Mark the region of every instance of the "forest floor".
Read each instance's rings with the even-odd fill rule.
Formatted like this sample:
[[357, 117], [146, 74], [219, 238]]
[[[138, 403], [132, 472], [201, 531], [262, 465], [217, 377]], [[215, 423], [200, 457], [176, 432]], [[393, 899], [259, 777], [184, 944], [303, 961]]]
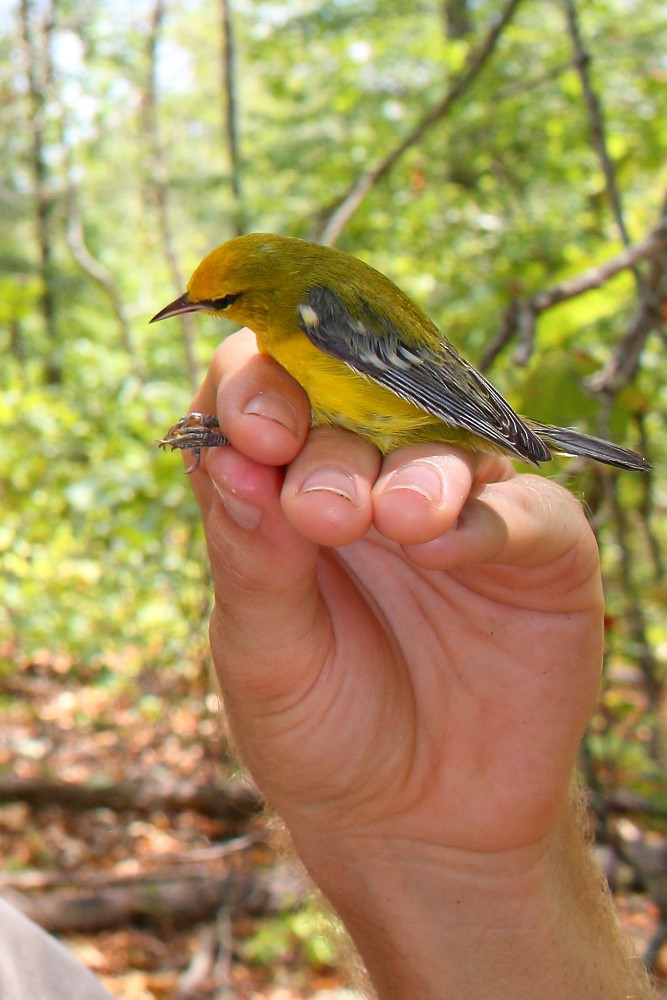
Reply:
[[[207, 670], [141, 671], [129, 677], [108, 667], [87, 674], [62, 658], [44, 654], [0, 676], [3, 725], [0, 734], [0, 848], [4, 862], [0, 894], [43, 916], [45, 921], [118, 1000], [231, 1000], [293, 1000], [316, 997], [320, 1000], [352, 1000], [356, 995], [351, 976], [344, 971], [346, 950], [320, 904], [286, 860], [283, 836], [275, 834], [238, 773], [228, 743], [219, 703]], [[621, 918], [641, 954], [656, 928], [657, 911], [645, 894], [628, 891], [617, 898]], [[216, 815], [188, 804], [192, 789], [244, 788], [248, 800], [238, 809]], [[101, 790], [98, 803], [57, 798], [61, 784]], [[106, 786], [140, 791], [136, 800], [103, 802]], [[37, 795], [3, 793], [2, 780], [34, 784]], [[74, 904], [81, 899], [95, 910], [98, 929], [91, 932]], [[70, 916], [75, 930], [65, 930]], [[181, 797], [174, 806], [174, 789]]]

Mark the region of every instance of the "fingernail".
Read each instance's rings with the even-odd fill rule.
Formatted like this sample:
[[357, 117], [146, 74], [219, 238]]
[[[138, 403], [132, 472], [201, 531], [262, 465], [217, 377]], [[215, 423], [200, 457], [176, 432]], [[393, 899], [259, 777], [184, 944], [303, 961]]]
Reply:
[[298, 422], [295, 410], [286, 398], [280, 394], [271, 390], [259, 393], [247, 402], [242, 411], [244, 415], [257, 415], [271, 420], [283, 426], [294, 434], [298, 434]]
[[356, 477], [337, 466], [321, 466], [309, 473], [297, 492], [302, 494], [313, 492], [328, 492], [338, 495], [356, 505], [359, 505], [359, 494], [357, 486]]
[[443, 501], [443, 481], [441, 472], [428, 462], [415, 462], [392, 473], [384, 485], [382, 492], [387, 493], [394, 490], [410, 490], [424, 497], [428, 502], [439, 504]]
[[238, 525], [246, 529], [253, 530], [257, 529], [261, 521], [262, 513], [260, 509], [252, 505], [235, 494], [231, 492], [224, 490], [214, 483], [215, 488], [229, 517]]

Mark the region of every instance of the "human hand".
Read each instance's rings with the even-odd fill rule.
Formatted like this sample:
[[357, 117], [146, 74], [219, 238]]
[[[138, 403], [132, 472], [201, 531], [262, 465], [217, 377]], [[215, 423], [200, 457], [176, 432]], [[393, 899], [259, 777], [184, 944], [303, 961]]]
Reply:
[[211, 623], [211, 645], [229, 720], [245, 764], [288, 827], [301, 858], [343, 918], [381, 998], [491, 1000], [501, 993], [516, 1000], [571, 1000], [572, 996], [654, 997], [639, 965], [633, 965], [617, 933], [612, 907], [587, 854], [569, 791], [576, 750], [597, 693], [602, 649], [602, 598], [596, 542], [575, 498], [546, 478], [518, 474], [505, 458], [470, 454], [436, 444], [403, 449], [385, 457], [356, 435], [334, 428], [309, 428], [309, 404], [302, 390], [274, 360], [258, 354], [250, 331], [241, 331], [219, 346], [193, 409], [216, 414], [231, 445], [206, 451], [192, 481], [201, 508], [213, 573], [216, 602]]
[[332, 428], [309, 429], [309, 407], [302, 391], [276, 363], [258, 353], [247, 330], [225, 340], [192, 407], [217, 414], [232, 447], [210, 450], [192, 481], [203, 512], [217, 598], [211, 626], [212, 649], [230, 720], [242, 754], [255, 779], [296, 836], [391, 837], [488, 853], [540, 842], [553, 827], [565, 802], [576, 749], [597, 692], [601, 647], [602, 601], [596, 543], [576, 500], [547, 478], [517, 474], [505, 458], [472, 454], [435, 444], [406, 448], [385, 457], [357, 436]]

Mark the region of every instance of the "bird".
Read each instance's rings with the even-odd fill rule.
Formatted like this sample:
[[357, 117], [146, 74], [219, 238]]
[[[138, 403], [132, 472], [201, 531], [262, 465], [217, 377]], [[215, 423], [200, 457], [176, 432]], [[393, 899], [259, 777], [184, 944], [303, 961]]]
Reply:
[[[582, 456], [622, 469], [648, 472], [651, 463], [633, 451], [570, 427], [563, 428], [518, 415], [495, 387], [463, 357], [424, 312], [384, 274], [338, 248], [276, 234], [252, 233], [233, 238], [210, 252], [194, 270], [184, 293], [153, 316], [150, 323], [191, 312], [203, 312], [230, 319], [253, 330], [259, 351], [275, 358], [301, 385], [309, 398], [313, 424], [347, 428], [369, 441], [385, 454], [404, 446], [428, 441], [443, 442], [476, 452], [501, 453], [537, 467], [557, 455]], [[198, 467], [201, 448], [228, 444], [213, 414], [190, 413], [181, 418], [159, 443], [164, 447], [192, 450]]]

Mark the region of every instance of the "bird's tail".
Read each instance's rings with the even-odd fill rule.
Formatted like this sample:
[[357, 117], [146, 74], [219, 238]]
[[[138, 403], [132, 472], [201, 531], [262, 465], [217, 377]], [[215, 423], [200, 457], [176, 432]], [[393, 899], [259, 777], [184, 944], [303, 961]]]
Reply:
[[584, 433], [572, 428], [562, 428], [530, 421], [529, 425], [532, 431], [554, 452], [571, 456], [585, 456], [598, 462], [626, 470], [641, 471], [648, 471], [653, 467], [646, 459], [629, 449], [619, 446], [600, 438]]

